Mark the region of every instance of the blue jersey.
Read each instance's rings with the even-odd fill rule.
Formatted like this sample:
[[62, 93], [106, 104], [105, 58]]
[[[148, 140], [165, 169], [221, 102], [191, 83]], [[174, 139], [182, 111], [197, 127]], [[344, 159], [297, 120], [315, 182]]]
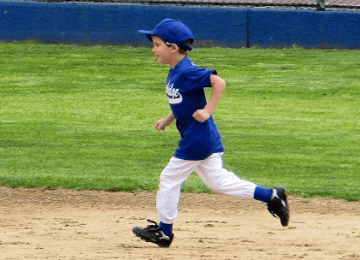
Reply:
[[215, 124], [212, 115], [206, 122], [201, 123], [194, 119], [192, 115], [197, 109], [202, 109], [206, 106], [205, 87], [211, 87], [210, 74], [216, 74], [216, 70], [209, 70], [205, 68], [200, 68], [194, 65], [188, 57], [186, 57], [178, 63], [175, 68], [171, 68], [168, 75], [166, 87], [166, 92], [173, 115], [176, 120], [176, 125], [181, 137], [179, 144], [174, 156], [177, 158], [187, 160], [201, 160], [205, 159], [214, 153], [223, 152], [224, 148], [222, 143], [220, 134]]

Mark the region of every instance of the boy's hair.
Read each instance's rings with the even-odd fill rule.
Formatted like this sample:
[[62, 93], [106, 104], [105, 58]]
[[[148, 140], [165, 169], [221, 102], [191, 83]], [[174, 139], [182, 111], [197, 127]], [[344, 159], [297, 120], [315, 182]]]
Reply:
[[[193, 39], [189, 39], [187, 40], [183, 43], [183, 44], [187, 46], [190, 46], [194, 41]], [[178, 46], [179, 48], [179, 53], [182, 54], [186, 54], [187, 52], [187, 50], [185, 50]], [[160, 37], [159, 37], [166, 45], [171, 46], [172, 44], [167, 42], [167, 41]]]
[[[187, 40], [183, 43], [183, 44], [187, 46], [189, 46], [195, 41], [191, 39]], [[186, 54], [187, 52], [187, 51], [179, 47], [179, 53], [182, 54]]]

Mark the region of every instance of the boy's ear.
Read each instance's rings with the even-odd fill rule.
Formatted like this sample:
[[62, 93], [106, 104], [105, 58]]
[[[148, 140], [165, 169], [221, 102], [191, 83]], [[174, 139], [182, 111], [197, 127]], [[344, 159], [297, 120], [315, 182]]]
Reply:
[[175, 44], [171, 44], [173, 45], [171, 47], [173, 52], [175, 52], [179, 51], [180, 48]]

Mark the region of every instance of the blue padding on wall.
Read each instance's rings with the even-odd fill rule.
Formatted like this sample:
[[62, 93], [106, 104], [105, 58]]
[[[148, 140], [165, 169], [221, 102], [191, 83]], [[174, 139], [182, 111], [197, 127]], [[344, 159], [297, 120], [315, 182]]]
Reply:
[[300, 46], [306, 48], [360, 48], [360, 13], [346, 12], [317, 12], [313, 11], [279, 10], [249, 10], [250, 33], [249, 37], [251, 46], [260, 46], [265, 48], [270, 47], [283, 47]]
[[14, 2], [0, 1], [0, 41], [21, 41], [31, 39], [36, 41], [48, 43], [103, 44], [125, 44], [147, 46], [152, 45], [143, 34], [138, 33], [138, 29], [153, 29], [158, 22], [165, 18], [171, 18], [182, 21], [190, 27], [195, 35], [195, 46], [249, 47], [253, 46], [270, 47], [285, 47], [298, 46], [306, 48], [321, 48], [360, 49], [360, 12], [322, 12], [299, 10], [261, 10], [237, 8], [202, 7], [166, 6], [142, 5], [108, 4], [69, 3]]
[[321, 29], [321, 34], [322, 38], [319, 42], [319, 47], [324, 48], [337, 48], [356, 49], [360, 49], [360, 12], [355, 13], [353, 12], [330, 12], [327, 16], [323, 16], [323, 23]]
[[32, 39], [36, 41], [47, 42], [106, 44], [124, 44], [147, 45], [151, 44], [144, 36], [138, 33], [137, 29], [153, 29], [163, 18], [171, 18], [183, 21], [192, 29], [199, 45], [204, 44], [221, 46], [238, 47], [246, 45], [247, 36], [246, 25], [247, 9], [221, 8], [191, 7], [161, 6], [133, 5], [105, 4], [48, 3], [26, 2], [0, 2], [0, 39], [7, 41]]
[[94, 4], [56, 3], [16, 2], [4, 2], [0, 4], [0, 12], [1, 16], [0, 23], [0, 38], [4, 40], [21, 40], [32, 39], [36, 41], [47, 42], [80, 43], [103, 44], [125, 44], [131, 39], [130, 35], [134, 29], [129, 25], [133, 20], [135, 6], [127, 6], [127, 8], [120, 8], [121, 6]]

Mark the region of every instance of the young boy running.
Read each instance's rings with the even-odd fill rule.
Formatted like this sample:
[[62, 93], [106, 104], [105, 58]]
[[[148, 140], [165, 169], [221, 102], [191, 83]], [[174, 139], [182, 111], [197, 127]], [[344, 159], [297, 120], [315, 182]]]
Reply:
[[[224, 150], [220, 134], [214, 122], [212, 115], [226, 87], [226, 82], [218, 76], [216, 70], [211, 70], [195, 66], [187, 55], [187, 51], [192, 51], [190, 45], [194, 40], [194, 36], [190, 29], [181, 22], [170, 19], [164, 19], [152, 31], [138, 30], [154, 43], [152, 50], [159, 63], [171, 65], [166, 84], [166, 93], [171, 110], [167, 116], [155, 122], [155, 130], [162, 131], [175, 120], [177, 128], [181, 136], [178, 147], [170, 161], [160, 175], [159, 186], [157, 194], [156, 205], [160, 221], [159, 226], [155, 221], [147, 220], [153, 224], [146, 227], [134, 227], [132, 231], [135, 235], [148, 242], [154, 243], [161, 247], [169, 247], [174, 239], [173, 223], [177, 217], [177, 209], [180, 197], [182, 183], [195, 171], [205, 184], [214, 191], [236, 196], [243, 199], [253, 199], [265, 202], [270, 213], [279, 218], [282, 226], [288, 226], [290, 215], [285, 188], [279, 187], [270, 189], [258, 186], [251, 182], [243, 180], [233, 173], [223, 168], [222, 157]], [[208, 102], [206, 101], [204, 87], [211, 87], [212, 91]]]

